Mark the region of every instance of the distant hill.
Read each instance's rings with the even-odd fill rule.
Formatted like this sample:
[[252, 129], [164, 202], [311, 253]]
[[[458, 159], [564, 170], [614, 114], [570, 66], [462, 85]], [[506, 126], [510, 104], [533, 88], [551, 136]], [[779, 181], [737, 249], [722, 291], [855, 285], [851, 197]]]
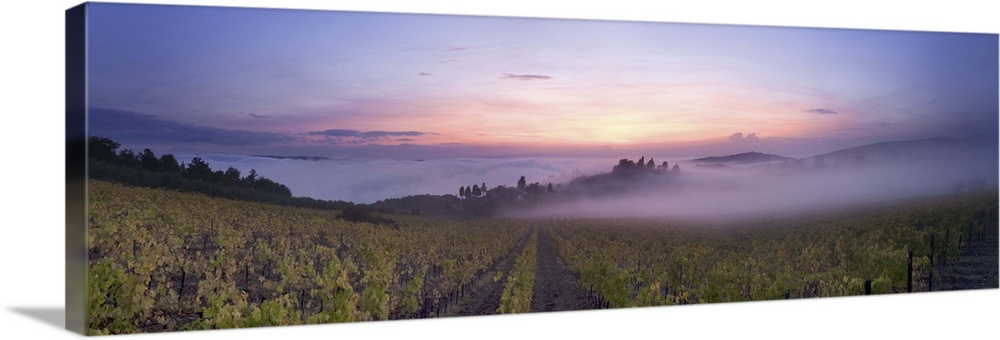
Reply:
[[374, 211], [384, 213], [402, 213], [436, 215], [460, 215], [463, 213], [462, 208], [462, 200], [454, 195], [438, 195], [422, 194], [381, 200], [369, 205]]
[[737, 164], [752, 164], [776, 162], [780, 162], [793, 159], [793, 158], [770, 154], [756, 152], [751, 152], [722, 156], [717, 156], [700, 158], [692, 160], [696, 163]]
[[844, 149], [802, 159], [805, 163], [810, 164], [820, 163], [827, 164], [856, 164], [876, 161], [919, 161], [932, 160], [941, 161], [960, 157], [984, 155], [996, 155], [997, 145], [997, 135], [991, 136], [979, 136], [960, 139], [949, 137], [941, 137], [915, 140], [882, 142]]

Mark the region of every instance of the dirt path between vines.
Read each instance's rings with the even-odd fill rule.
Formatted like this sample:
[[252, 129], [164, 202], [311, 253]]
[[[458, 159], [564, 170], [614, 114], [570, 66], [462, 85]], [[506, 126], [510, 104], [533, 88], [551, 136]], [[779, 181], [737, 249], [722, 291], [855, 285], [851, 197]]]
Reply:
[[989, 237], [962, 248], [960, 257], [957, 262], [947, 264], [942, 272], [941, 287], [933, 290], [954, 290], [998, 288], [998, 268], [1000, 268], [1000, 260], [998, 260], [998, 245], [996, 237]]
[[[513, 268], [517, 257], [523, 250], [530, 236], [537, 228], [533, 227], [529, 231], [506, 257], [500, 260], [478, 279], [474, 283], [465, 295], [455, 301], [441, 316], [464, 316], [497, 314], [507, 276]], [[498, 271], [503, 273], [502, 279], [493, 281]]]
[[545, 229], [539, 229], [535, 279], [531, 304], [531, 312], [538, 312], [594, 309], [598, 307], [589, 301], [587, 291], [581, 287], [576, 278], [564, 265], [558, 256], [557, 252], [549, 234]]
[[[532, 227], [531, 232], [538, 232], [536, 268], [531, 307], [531, 312], [539, 312], [596, 309], [597, 307], [588, 298], [587, 291], [582, 288], [576, 278], [563, 264], [558, 255], [548, 232], [538, 227]], [[497, 314], [506, 279], [516, 262], [516, 258], [523, 250], [527, 243], [530, 232], [513, 248], [509, 255], [499, 261], [477, 280], [473, 284], [464, 295], [454, 301], [441, 316], [464, 316]], [[499, 272], [503, 273], [502, 279], [494, 281], [494, 277]]]

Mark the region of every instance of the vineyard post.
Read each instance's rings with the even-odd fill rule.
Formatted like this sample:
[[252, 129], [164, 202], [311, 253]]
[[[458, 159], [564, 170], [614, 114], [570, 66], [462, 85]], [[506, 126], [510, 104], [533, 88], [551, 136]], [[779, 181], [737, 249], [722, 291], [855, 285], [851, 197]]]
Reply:
[[683, 285], [683, 280], [684, 274], [683, 276], [684, 271], [684, 267], [682, 263], [680, 266], [679, 275], [679, 284], [682, 285]]
[[933, 291], [933, 275], [935, 267], [934, 268], [935, 258], [935, 235], [932, 233], [930, 241], [930, 267], [928, 282], [928, 291]]
[[245, 273], [244, 278], [244, 282], [245, 286], [244, 289], [245, 291], [249, 291], [250, 282], [249, 279], [249, 265], [250, 261], [247, 261], [244, 266]]
[[968, 239], [967, 244], [971, 244], [971, 243], [973, 239], [973, 223], [971, 222], [970, 221], [968, 235]]
[[930, 238], [930, 263], [933, 268], [935, 261], [934, 257], [935, 253], [935, 236], [933, 233]]
[[180, 283], [180, 286], [178, 290], [178, 305], [181, 303], [184, 291], [184, 287], [186, 276], [186, 271], [182, 265]]
[[908, 257], [907, 278], [907, 293], [912, 292], [912, 269], [913, 251], [911, 250], [909, 251], [908, 252]]
[[977, 235], [977, 240], [981, 240], [983, 236], [983, 234], [982, 234], [985, 229], [985, 225], [983, 219], [985, 216], [985, 210], [981, 209], [980, 213], [978, 214], [976, 223], [977, 225], [977, 233], [980, 235]]
[[980, 236], [981, 234], [981, 239], [986, 239], [989, 235], [989, 231], [987, 222], [985, 219], [985, 211], [982, 220], [981, 218], [980, 227], [981, 231]]
[[960, 261], [961, 259], [961, 253], [963, 245], [963, 236], [961, 232], [959, 230], [957, 248], [956, 257], [956, 261]]
[[948, 261], [948, 250], [950, 246], [950, 229], [946, 229], [945, 241], [944, 248], [946, 251], [946, 253], [943, 257], [943, 261], [945, 265]]
[[299, 294], [299, 306], [300, 312], [302, 316], [305, 316], [305, 308], [306, 298], [304, 289], [300, 289]]

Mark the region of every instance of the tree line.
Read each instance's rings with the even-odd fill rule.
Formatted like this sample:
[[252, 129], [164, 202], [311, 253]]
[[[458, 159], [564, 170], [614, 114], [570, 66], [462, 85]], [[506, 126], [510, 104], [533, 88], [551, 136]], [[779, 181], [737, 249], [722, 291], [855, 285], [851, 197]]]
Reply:
[[537, 182], [527, 184], [525, 176], [521, 176], [517, 184], [516, 189], [500, 185], [492, 189], [487, 189], [485, 181], [482, 185], [460, 186], [458, 197], [467, 199], [472, 198], [486, 197], [488, 193], [492, 192], [499, 196], [507, 198], [512, 196], [516, 197], [519, 196], [523, 197], [530, 196], [544, 192], [551, 193], [555, 192], [552, 183], [548, 183], [546, 187]]
[[208, 162], [197, 156], [187, 163], [180, 162], [171, 153], [158, 156], [148, 148], [137, 154], [131, 149], [121, 148], [121, 144], [109, 138], [91, 135], [88, 142], [88, 178], [115, 182], [135, 186], [171, 189], [188, 192], [196, 192], [223, 198], [272, 203], [290, 206], [341, 210], [354, 204], [348, 202], [319, 200], [306, 197], [293, 197], [291, 190], [286, 186], [260, 175], [253, 168], [244, 176], [239, 169], [230, 167], [225, 170], [213, 170]]
[[624, 175], [644, 171], [658, 170], [664, 172], [670, 171], [671, 172], [676, 173], [680, 171], [679, 164], [674, 164], [673, 168], [670, 168], [667, 161], [662, 162], [662, 164], [657, 165], [652, 157], [647, 161], [646, 161], [643, 155], [637, 162], [626, 158], [620, 159], [618, 164], [612, 168], [612, 173], [618, 175]]

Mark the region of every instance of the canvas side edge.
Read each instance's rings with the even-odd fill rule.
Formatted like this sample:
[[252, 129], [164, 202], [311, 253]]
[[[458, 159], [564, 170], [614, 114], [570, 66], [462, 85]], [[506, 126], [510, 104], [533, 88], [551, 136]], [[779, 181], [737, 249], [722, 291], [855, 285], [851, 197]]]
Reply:
[[86, 31], [87, 2], [66, 10], [65, 15], [65, 114], [66, 144], [65, 157], [66, 195], [65, 207], [66, 211], [65, 256], [65, 329], [86, 335], [87, 305], [86, 294], [87, 290], [86, 275], [87, 256], [86, 195], [87, 162], [86, 147]]

